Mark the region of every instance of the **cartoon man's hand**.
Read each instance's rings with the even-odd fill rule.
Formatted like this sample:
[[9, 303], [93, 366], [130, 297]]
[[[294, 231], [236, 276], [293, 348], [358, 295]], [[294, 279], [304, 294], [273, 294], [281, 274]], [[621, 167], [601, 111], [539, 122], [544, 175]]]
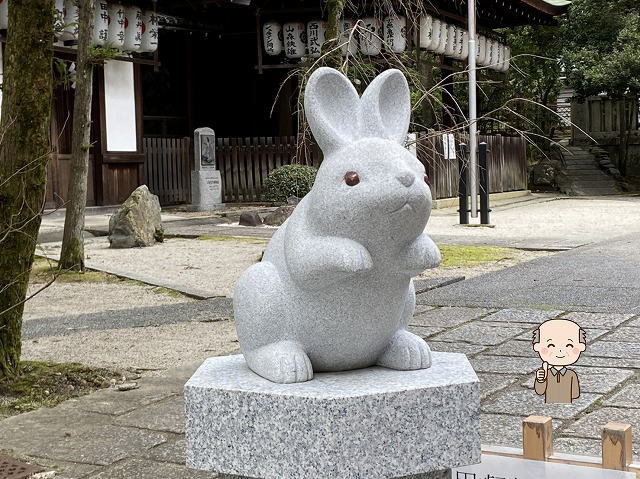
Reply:
[[537, 381], [541, 382], [545, 382], [548, 372], [548, 364], [545, 360], [545, 362], [543, 362], [542, 368], [541, 368], [536, 371], [536, 377]]

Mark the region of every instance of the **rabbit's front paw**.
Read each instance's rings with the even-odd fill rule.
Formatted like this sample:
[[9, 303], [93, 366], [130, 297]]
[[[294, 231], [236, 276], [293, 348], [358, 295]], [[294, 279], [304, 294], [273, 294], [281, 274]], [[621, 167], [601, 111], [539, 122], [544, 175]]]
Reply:
[[347, 248], [342, 251], [341, 262], [341, 266], [344, 271], [351, 272], [357, 272], [370, 270], [373, 266], [373, 261], [368, 251], [363, 246], [356, 243]]
[[313, 379], [313, 371], [311, 362], [307, 355], [298, 343], [290, 341], [283, 341], [264, 346], [254, 351], [245, 353], [245, 358], [250, 368], [259, 375], [273, 382], [285, 384], [303, 382]]
[[431, 367], [431, 358], [430, 349], [426, 342], [421, 338], [403, 329], [398, 331], [392, 339], [390, 344], [383, 354], [378, 360], [377, 365], [398, 370], [412, 370], [425, 369]]

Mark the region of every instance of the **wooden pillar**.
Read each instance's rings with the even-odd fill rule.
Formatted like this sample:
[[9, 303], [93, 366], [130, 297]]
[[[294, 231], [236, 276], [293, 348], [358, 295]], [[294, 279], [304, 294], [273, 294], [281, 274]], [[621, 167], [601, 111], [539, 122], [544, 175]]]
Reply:
[[617, 470], [627, 470], [628, 466], [632, 461], [633, 457], [632, 448], [632, 427], [628, 424], [611, 422], [606, 424], [602, 432], [602, 460], [603, 468]]
[[553, 433], [552, 420], [550, 417], [538, 416], [530, 416], [523, 420], [523, 455], [525, 459], [537, 460], [544, 461], [553, 454]]

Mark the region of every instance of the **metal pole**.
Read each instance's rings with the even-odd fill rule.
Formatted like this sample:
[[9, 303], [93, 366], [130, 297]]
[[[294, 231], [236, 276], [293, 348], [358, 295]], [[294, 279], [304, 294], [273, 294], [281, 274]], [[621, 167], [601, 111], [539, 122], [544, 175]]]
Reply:
[[469, 185], [471, 197], [471, 217], [475, 218], [478, 216], [477, 193], [477, 126], [476, 122], [477, 118], [477, 107], [476, 90], [477, 86], [476, 75], [476, 0], [467, 0], [468, 6], [468, 25], [469, 39], [468, 43], [469, 49], [468, 63], [469, 77]]
[[458, 158], [459, 172], [458, 199], [459, 199], [459, 221], [461, 225], [465, 225], [469, 224], [468, 193], [468, 177], [467, 148], [465, 144], [460, 144], [460, 151], [461, 153]]
[[482, 141], [479, 145], [479, 159], [480, 181], [480, 212], [481, 224], [486, 225], [490, 225], [490, 212], [491, 210], [489, 205], [490, 179], [488, 170], [487, 147], [487, 143]]

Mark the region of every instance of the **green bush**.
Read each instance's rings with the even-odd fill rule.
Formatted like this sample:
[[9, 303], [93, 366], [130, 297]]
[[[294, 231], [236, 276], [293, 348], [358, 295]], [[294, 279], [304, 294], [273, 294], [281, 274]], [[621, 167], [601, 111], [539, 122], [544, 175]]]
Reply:
[[317, 169], [310, 166], [295, 164], [283, 166], [274, 170], [270, 173], [265, 181], [264, 186], [265, 200], [274, 202], [285, 203], [290, 196], [301, 198], [307, 194], [311, 189], [315, 180]]

